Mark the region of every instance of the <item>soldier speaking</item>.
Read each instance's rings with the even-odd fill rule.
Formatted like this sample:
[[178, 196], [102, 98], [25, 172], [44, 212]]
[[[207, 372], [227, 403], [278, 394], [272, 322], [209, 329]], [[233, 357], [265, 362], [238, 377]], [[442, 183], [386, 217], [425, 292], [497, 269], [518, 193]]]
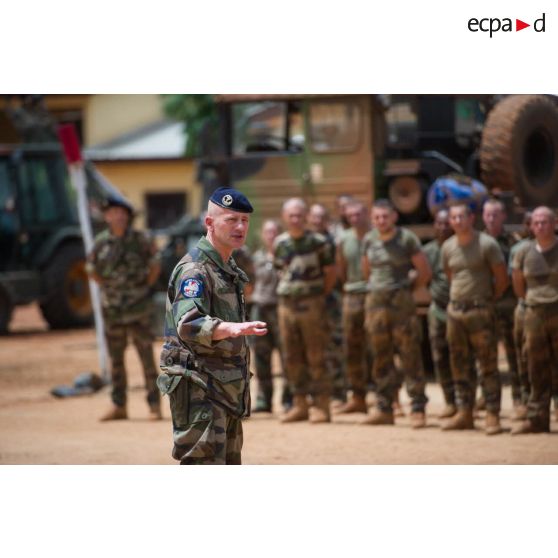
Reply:
[[211, 196], [205, 221], [207, 233], [192, 251], [182, 258], [173, 271], [168, 286], [165, 326], [165, 341], [161, 355], [160, 367], [163, 371], [157, 381], [161, 393], [169, 395], [173, 427], [174, 448], [172, 454], [182, 464], [241, 464], [242, 432], [241, 418], [250, 414], [248, 351], [245, 335], [266, 335], [266, 323], [259, 321], [246, 322], [244, 284], [249, 280], [232, 258], [232, 252], [245, 244], [252, 206], [243, 194], [231, 188], [219, 188]]

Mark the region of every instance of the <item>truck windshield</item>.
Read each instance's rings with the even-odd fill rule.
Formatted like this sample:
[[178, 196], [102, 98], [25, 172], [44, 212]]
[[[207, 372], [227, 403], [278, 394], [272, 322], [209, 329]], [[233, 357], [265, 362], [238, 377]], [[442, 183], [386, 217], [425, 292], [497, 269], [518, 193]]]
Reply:
[[329, 101], [325, 102], [314, 102], [310, 104], [310, 134], [313, 151], [322, 152], [354, 151], [360, 142], [361, 128], [361, 117], [360, 108], [356, 103], [349, 101]]
[[232, 105], [233, 136], [232, 141], [232, 153], [236, 156], [261, 152], [298, 152], [303, 150], [305, 138], [300, 102], [284, 102], [266, 101], [264, 102], [239, 103]]

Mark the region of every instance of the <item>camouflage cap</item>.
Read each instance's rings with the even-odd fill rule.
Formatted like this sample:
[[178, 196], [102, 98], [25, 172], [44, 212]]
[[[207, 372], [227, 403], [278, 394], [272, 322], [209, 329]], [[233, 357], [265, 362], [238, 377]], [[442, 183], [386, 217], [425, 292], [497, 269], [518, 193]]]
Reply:
[[232, 188], [221, 187], [214, 191], [210, 198], [210, 201], [221, 207], [242, 213], [253, 213], [253, 208], [249, 201], [244, 194]]

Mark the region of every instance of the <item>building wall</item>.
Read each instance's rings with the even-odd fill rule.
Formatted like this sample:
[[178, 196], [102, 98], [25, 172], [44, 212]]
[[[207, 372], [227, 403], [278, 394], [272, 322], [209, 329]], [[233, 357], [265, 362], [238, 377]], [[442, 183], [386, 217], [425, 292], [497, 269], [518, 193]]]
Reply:
[[161, 100], [159, 95], [122, 95], [103, 94], [101, 95], [90, 95], [84, 108], [84, 146], [90, 146], [106, 142], [142, 127], [159, 121], [164, 118]]
[[101, 161], [95, 162], [97, 169], [116, 187], [121, 191], [139, 213], [135, 223], [140, 228], [145, 228], [145, 195], [153, 193], [186, 193], [186, 212], [193, 215], [199, 215], [201, 208], [202, 193], [201, 188], [195, 180], [195, 168], [193, 160], [183, 159], [181, 160], [155, 161]]

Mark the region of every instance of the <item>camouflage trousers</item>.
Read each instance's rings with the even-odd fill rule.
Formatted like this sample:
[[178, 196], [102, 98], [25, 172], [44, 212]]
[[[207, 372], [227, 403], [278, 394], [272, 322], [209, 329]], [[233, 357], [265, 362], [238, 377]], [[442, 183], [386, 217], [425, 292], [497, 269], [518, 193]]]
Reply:
[[[428, 313], [428, 330], [433, 364], [436, 378], [442, 389], [446, 404], [451, 405], [455, 405], [455, 391], [454, 384], [451, 372], [449, 348], [447, 338], [447, 317], [445, 309], [441, 308], [432, 301]], [[445, 314], [445, 319], [441, 319], [442, 314]]]
[[524, 336], [525, 303], [519, 300], [514, 312], [514, 328], [513, 332], [515, 345], [516, 349], [517, 367], [520, 384], [521, 402], [526, 405], [528, 401], [530, 390], [530, 385], [528, 371], [527, 358], [525, 349]]
[[531, 388], [528, 404], [528, 418], [543, 427], [548, 427], [550, 412], [550, 403], [552, 395], [556, 393], [558, 376], [556, 372], [556, 364], [558, 360], [558, 303], [529, 307], [525, 310], [524, 333], [525, 348], [527, 359], [528, 371]]
[[326, 298], [326, 311], [328, 323], [329, 335], [329, 341], [326, 345], [325, 355], [326, 363], [326, 367], [331, 377], [332, 389], [332, 395], [337, 398], [344, 399], [346, 396], [347, 385], [344, 367], [343, 357], [343, 332], [342, 309], [342, 295], [338, 290], [333, 290]]
[[366, 337], [366, 332], [364, 328], [365, 320], [365, 307], [366, 293], [345, 293], [343, 299], [343, 348], [348, 386], [355, 395], [365, 396], [370, 379], [372, 359]]
[[153, 353], [152, 343], [154, 339], [148, 315], [133, 322], [124, 324], [105, 321], [105, 335], [108, 347], [108, 351], [111, 362], [112, 390], [111, 397], [114, 404], [118, 406], [125, 406], [127, 399], [127, 377], [124, 358], [129, 336], [130, 335], [138, 353], [142, 365], [147, 393], [147, 401], [150, 407], [155, 407], [159, 405], [160, 399], [159, 391], [156, 385], [157, 373]]
[[[428, 317], [428, 323], [429, 337], [432, 357], [436, 378], [442, 389], [446, 404], [456, 405], [455, 389], [455, 385], [451, 369], [450, 351], [447, 336], [447, 314], [446, 310], [439, 307], [435, 307], [433, 302], [429, 308]], [[468, 366], [471, 388], [474, 394], [476, 390], [477, 383], [475, 361], [471, 352]], [[441, 311], [445, 316], [445, 320], [441, 319]]]
[[471, 364], [472, 358], [476, 357], [482, 380], [483, 393], [486, 401], [486, 409], [491, 412], [499, 413], [501, 401], [501, 384], [497, 364], [497, 342], [495, 324], [496, 319], [493, 307], [489, 306], [464, 308], [456, 303], [449, 303], [448, 308], [447, 338], [450, 350], [450, 359], [452, 375], [454, 381], [456, 397], [456, 403], [459, 408], [472, 409], [475, 401], [476, 382]]
[[401, 361], [402, 369], [413, 412], [423, 412], [427, 402], [421, 343], [422, 332], [415, 308], [414, 300], [410, 291], [402, 289], [394, 292], [369, 293], [366, 298], [366, 311], [365, 326], [368, 333], [374, 357], [373, 372], [379, 408], [385, 412], [391, 412], [393, 402], [400, 384], [394, 363], [395, 347]]
[[258, 383], [258, 390], [257, 399], [267, 405], [271, 405], [273, 393], [272, 368], [271, 364], [272, 360], [272, 354], [274, 349], [280, 350], [280, 336], [277, 309], [277, 305], [265, 305], [253, 304], [251, 309], [250, 318], [253, 321], [263, 321], [267, 323], [268, 334], [264, 336], [254, 336], [249, 340], [254, 350], [255, 362], [255, 370]]
[[219, 405], [207, 398], [206, 390], [183, 377], [173, 390], [168, 392], [172, 417], [174, 446], [172, 453], [173, 458], [179, 461], [181, 465], [229, 465], [241, 464], [241, 452], [243, 441], [243, 436], [241, 419], [231, 416]]
[[325, 350], [330, 335], [325, 317], [325, 298], [321, 296], [310, 296], [302, 298], [281, 297], [278, 307], [278, 315], [283, 357], [288, 382], [293, 395], [331, 395], [331, 378], [326, 368]]
[[503, 344], [508, 365], [513, 402], [520, 402], [522, 397], [521, 388], [521, 382], [518, 368], [517, 359], [516, 346], [514, 338], [514, 314], [515, 304], [512, 306], [510, 301], [506, 299], [502, 304], [496, 307], [496, 327], [497, 337]]

